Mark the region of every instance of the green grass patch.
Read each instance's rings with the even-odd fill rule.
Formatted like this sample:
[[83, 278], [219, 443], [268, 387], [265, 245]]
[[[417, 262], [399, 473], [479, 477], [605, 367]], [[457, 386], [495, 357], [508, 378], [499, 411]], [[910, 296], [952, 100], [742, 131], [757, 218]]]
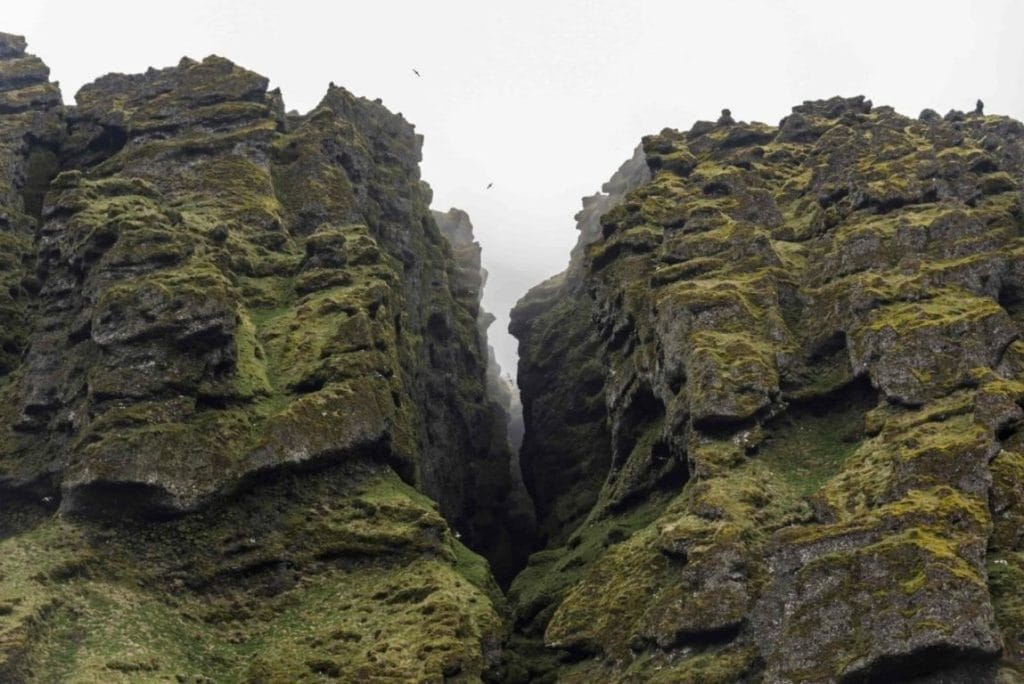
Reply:
[[804, 496], [809, 496], [839, 471], [846, 459], [854, 453], [864, 438], [864, 419], [866, 412], [875, 405], [876, 400], [866, 383], [859, 383], [830, 398], [811, 399], [794, 405], [786, 414], [769, 425], [771, 436], [759, 450], [756, 456]]

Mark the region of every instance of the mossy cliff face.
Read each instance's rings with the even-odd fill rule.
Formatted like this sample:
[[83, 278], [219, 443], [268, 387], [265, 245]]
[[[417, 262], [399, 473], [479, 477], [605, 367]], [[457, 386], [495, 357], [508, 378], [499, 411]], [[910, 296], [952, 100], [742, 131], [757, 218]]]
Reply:
[[22, 37], [0, 33], [0, 114], [4, 117], [0, 130], [0, 383], [13, 370], [27, 343], [26, 328], [30, 295], [38, 287], [31, 277], [35, 219], [39, 212], [45, 185], [56, 170], [56, 151], [64, 134], [58, 86], [48, 81], [49, 69], [36, 57], [25, 53], [26, 44]]
[[519, 339], [526, 432], [522, 461], [547, 549], [535, 554], [511, 587], [522, 679], [532, 676], [574, 681], [728, 682], [1015, 681], [1024, 676], [1024, 625], [1019, 582], [1024, 576], [1020, 449], [1024, 370], [1021, 303], [1024, 284], [1024, 125], [1004, 117], [954, 112], [911, 119], [862, 99], [836, 99], [798, 105], [779, 125], [698, 122], [688, 133], [666, 129], [642, 142], [651, 173], [602, 216], [596, 241], [582, 239], [567, 273], [533, 289], [514, 310], [512, 329]]
[[285, 116], [279, 92], [267, 92], [267, 79], [215, 56], [137, 75], [108, 75], [80, 90], [74, 107], [64, 107], [40, 60], [24, 55], [24, 39], [0, 35], [0, 213], [2, 351], [0, 362], [0, 679], [7, 681], [346, 681], [477, 679], [497, 661], [504, 628], [503, 601], [486, 564], [456, 539], [512, 564], [510, 528], [530, 523], [511, 521], [509, 454], [485, 391], [486, 359], [477, 326], [479, 292], [467, 297], [460, 263], [429, 213], [430, 189], [419, 180], [420, 138], [402, 117], [333, 85], [308, 116]]
[[[778, 682], [1015, 681], [1024, 677], [1024, 362], [1023, 125], [1003, 117], [925, 112], [917, 121], [859, 99], [804, 103], [777, 127], [722, 120], [650, 137], [578, 216], [581, 237], [566, 272], [532, 290], [512, 314], [522, 354], [524, 492], [506, 442], [504, 402], [488, 364], [479, 251], [464, 213], [430, 214], [430, 190], [419, 178], [420, 139], [401, 117], [332, 85], [316, 110], [290, 116], [264, 78], [216, 56], [138, 75], [108, 75], [81, 90], [69, 108], [21, 37], [0, 34], [0, 680], [18, 682], [553, 681]], [[523, 562], [535, 521], [541, 550]], [[511, 583], [507, 603], [493, 577]]]
[[[453, 208], [447, 212], [431, 211], [439, 229], [452, 246], [459, 271], [454, 287], [470, 308], [475, 308], [478, 328], [482, 342], [486, 342], [486, 332], [495, 320], [495, 316], [481, 307], [480, 302], [488, 274], [481, 264], [481, 248], [474, 238], [472, 224], [467, 213], [461, 210]], [[521, 423], [521, 409], [517, 406], [518, 392], [510, 378], [502, 375], [502, 369], [496, 359], [493, 347], [489, 345], [483, 351], [487, 360], [487, 387], [489, 395], [505, 414], [502, 418], [508, 424], [509, 441], [517, 452], [521, 433], [515, 435], [517, 423]]]

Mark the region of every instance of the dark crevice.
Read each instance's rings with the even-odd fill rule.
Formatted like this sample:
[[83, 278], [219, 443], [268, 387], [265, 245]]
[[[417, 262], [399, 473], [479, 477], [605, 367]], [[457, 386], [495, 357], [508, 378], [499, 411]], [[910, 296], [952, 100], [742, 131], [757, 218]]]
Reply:
[[702, 192], [705, 196], [714, 197], [723, 197], [731, 194], [731, 189], [726, 183], [719, 181], [713, 181], [706, 184], [702, 187]]
[[63, 168], [83, 168], [96, 165], [111, 157], [123, 148], [128, 142], [128, 133], [123, 127], [111, 125], [103, 125], [99, 133], [92, 138], [84, 149], [79, 152], [76, 158], [63, 160]]
[[789, 400], [786, 414], [779, 419], [797, 419], [803, 415], [821, 416], [830, 413], [857, 408], [867, 410], [877, 405], [878, 397], [878, 392], [872, 385], [868, 375], [863, 374], [835, 389], [813, 396]]
[[701, 649], [716, 645], [736, 641], [743, 629], [745, 623], [740, 623], [727, 626], [717, 629], [694, 632], [682, 632], [677, 634], [675, 642], [676, 646], [683, 646]]
[[835, 330], [829, 334], [808, 342], [810, 350], [803, 365], [792, 369], [781, 378], [780, 384], [784, 399], [798, 402], [810, 398], [825, 395], [838, 390], [853, 379], [853, 370], [850, 364], [847, 337], [843, 330]]
[[665, 412], [664, 404], [657, 398], [649, 388], [644, 387], [638, 390], [631, 400], [629, 405], [618, 421], [620, 427], [615, 437], [615, 443], [613, 453], [613, 467], [622, 465], [633, 450], [641, 436], [654, 424], [659, 422], [664, 418]]
[[889, 684], [893, 682], [904, 682], [912, 684], [916, 681], [937, 681], [980, 682], [993, 681], [996, 669], [995, 659], [990, 656], [972, 651], [941, 646], [935, 646], [896, 656], [882, 656], [863, 669], [839, 678], [839, 684]]
[[138, 482], [124, 482], [102, 481], [72, 488], [66, 494], [63, 506], [65, 511], [76, 514], [87, 511], [90, 518], [114, 520], [132, 514], [144, 520], [156, 521], [173, 519], [178, 516], [172, 495], [162, 487]]
[[2, 510], [0, 517], [0, 540], [26, 532], [53, 515], [61, 504], [61, 495], [57, 482], [43, 480], [28, 485], [13, 487], [0, 484], [0, 499]]
[[727, 439], [735, 433], [745, 431], [753, 428], [761, 422], [761, 416], [756, 415], [743, 418], [713, 416], [709, 416], [693, 421], [693, 427], [702, 433], [716, 440]]
[[1016, 283], [1005, 283], [999, 292], [997, 301], [1002, 308], [1019, 324], [1024, 322], [1024, 287]]
[[26, 159], [24, 184], [21, 191], [25, 213], [41, 222], [44, 199], [52, 180], [60, 170], [59, 162], [57, 156], [52, 150], [41, 146], [32, 148]]

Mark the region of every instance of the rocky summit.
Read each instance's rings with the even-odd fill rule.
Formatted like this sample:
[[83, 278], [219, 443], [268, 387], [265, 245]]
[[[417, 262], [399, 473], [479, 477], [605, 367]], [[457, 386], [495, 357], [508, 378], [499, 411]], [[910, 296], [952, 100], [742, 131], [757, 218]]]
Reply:
[[576, 217], [580, 235], [565, 272], [533, 288], [512, 311], [512, 332], [519, 338], [522, 414], [489, 349], [479, 245], [464, 211], [431, 211], [431, 191], [418, 174], [422, 139], [401, 116], [332, 84], [313, 112], [290, 114], [265, 78], [217, 56], [135, 75], [109, 74], [81, 89], [70, 106], [21, 36], [0, 35], [0, 682], [694, 682], [902, 682], [1011, 684], [1024, 674], [1024, 124], [977, 110], [907, 117], [859, 98], [804, 102], [776, 126], [743, 122], [726, 110], [718, 120], [649, 136]]

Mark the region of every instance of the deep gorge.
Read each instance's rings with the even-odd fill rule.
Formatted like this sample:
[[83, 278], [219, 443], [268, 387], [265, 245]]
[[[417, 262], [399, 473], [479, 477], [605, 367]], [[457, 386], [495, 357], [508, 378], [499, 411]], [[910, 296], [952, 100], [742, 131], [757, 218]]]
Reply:
[[267, 79], [218, 56], [134, 75], [109, 74], [80, 89], [70, 107], [22, 37], [0, 33], [0, 680], [14, 682], [291, 682], [296, 681], [1011, 682], [1024, 680], [1024, 356], [1019, 301], [1024, 282], [1024, 124], [979, 110], [908, 117], [859, 97], [804, 101], [775, 126], [723, 118], [649, 135], [576, 216], [579, 239], [565, 272], [533, 287], [512, 311], [511, 332], [519, 339], [523, 442], [516, 454], [515, 401], [487, 344], [480, 247], [464, 211], [431, 209], [432, 191], [419, 172], [422, 138], [402, 116], [333, 84], [311, 113], [289, 113]]

